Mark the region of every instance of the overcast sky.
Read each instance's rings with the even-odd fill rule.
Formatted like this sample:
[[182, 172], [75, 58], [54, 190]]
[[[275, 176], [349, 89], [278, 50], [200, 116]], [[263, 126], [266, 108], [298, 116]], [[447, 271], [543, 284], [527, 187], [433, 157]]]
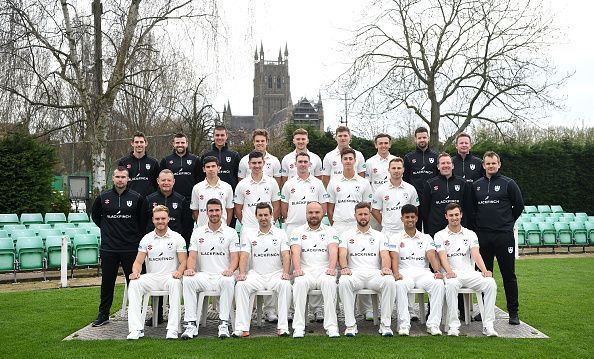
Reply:
[[[320, 91], [324, 105], [326, 126], [335, 127], [340, 117], [344, 115], [344, 102], [329, 96], [325, 89], [344, 67], [341, 62], [348, 57], [341, 52], [340, 41], [350, 38], [348, 32], [359, 19], [362, 10], [360, 1], [315, 0], [285, 1], [239, 0], [224, 0], [218, 3], [224, 20], [226, 37], [219, 44], [219, 54], [215, 107], [220, 111], [228, 99], [234, 115], [251, 115], [253, 91], [253, 56], [255, 47], [262, 41], [266, 60], [276, 60], [279, 48], [288, 43], [292, 101], [297, 102], [301, 97], [316, 98]], [[550, 113], [549, 125], [594, 126], [594, 47], [592, 43], [592, 15], [594, 11], [594, 3], [584, 0], [574, 1], [550, 0], [549, 5], [557, 16], [558, 24], [565, 34], [551, 53], [552, 60], [562, 72], [576, 72], [561, 92], [566, 98], [565, 104], [567, 111]]]

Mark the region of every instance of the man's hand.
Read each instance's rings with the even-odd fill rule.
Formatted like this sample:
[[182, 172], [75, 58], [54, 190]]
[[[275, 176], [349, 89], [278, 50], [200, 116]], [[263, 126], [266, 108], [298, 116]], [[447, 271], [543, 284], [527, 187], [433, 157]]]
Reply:
[[176, 279], [178, 279], [182, 278], [183, 274], [183, 273], [179, 271], [176, 271], [172, 273], [172, 277]]
[[228, 268], [226, 269], [222, 272], [223, 277], [224, 276], [229, 277], [233, 275], [234, 271], [232, 271]]
[[283, 280], [290, 280], [290, 274], [288, 273], [282, 273], [281, 278]]
[[303, 270], [299, 269], [300, 270], [295, 269], [293, 272], [293, 275], [296, 277], [301, 276], [305, 275], [304, 274]]
[[191, 268], [184, 270], [184, 275], [187, 276], [192, 276], [196, 274], [195, 270]]
[[491, 271], [487, 270], [481, 273], [484, 275], [482, 276], [487, 277], [492, 277], [493, 275], [493, 273]]
[[384, 275], [392, 275], [392, 270], [389, 268], [385, 267], [381, 269], [381, 274]]
[[448, 279], [455, 278], [457, 277], [456, 273], [454, 272], [447, 272], [445, 277]]
[[245, 273], [240, 273], [236, 278], [237, 281], [245, 281], [247, 276], [246, 275]]
[[397, 280], [402, 280], [403, 278], [403, 277], [399, 272], [395, 272], [394, 274], [393, 272], [393, 275], [396, 281]]
[[130, 272], [129, 279], [131, 280], [135, 280], [140, 278], [141, 274], [136, 272], [132, 272], [131, 274]]
[[441, 272], [438, 272], [434, 273], [434, 278], [437, 279], [443, 279], [444, 277], [442, 273]]
[[352, 275], [352, 272], [350, 268], [348, 267], [346, 267], [341, 269], [341, 274], [344, 275]]
[[332, 276], [336, 276], [337, 272], [336, 268], [327, 268], [326, 270], [326, 274]]

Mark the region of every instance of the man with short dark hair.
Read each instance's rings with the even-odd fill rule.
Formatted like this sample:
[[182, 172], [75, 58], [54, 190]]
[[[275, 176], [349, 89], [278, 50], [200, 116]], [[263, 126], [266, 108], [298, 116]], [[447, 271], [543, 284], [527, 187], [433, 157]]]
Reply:
[[295, 151], [293, 151], [284, 156], [281, 163], [282, 177], [282, 185], [288, 180], [297, 176], [297, 169], [296, 156], [302, 153], [307, 153], [309, 156], [309, 165], [308, 170], [311, 175], [321, 180], [322, 176], [322, 161], [318, 155], [308, 150], [307, 146], [309, 142], [307, 129], [299, 128], [293, 132], [293, 143], [295, 146]]
[[128, 188], [138, 192], [141, 196], [145, 197], [149, 194], [157, 190], [157, 185], [156, 181], [159, 173], [159, 165], [156, 159], [147, 155], [146, 150], [148, 143], [145, 135], [141, 132], [135, 133], [131, 142], [132, 152], [118, 160], [118, 166], [123, 166], [128, 170], [129, 176]]
[[391, 145], [392, 138], [389, 134], [381, 133], [375, 136], [374, 143], [377, 153], [366, 161], [365, 176], [369, 181], [374, 192], [382, 185], [389, 181], [389, 175], [388, 166], [391, 160], [396, 157], [389, 152]]
[[174, 152], [161, 160], [160, 167], [161, 169], [168, 169], [173, 172], [175, 179], [175, 184], [173, 189], [187, 199], [190, 199], [192, 188], [199, 180], [201, 168], [200, 159], [196, 156], [188, 151], [188, 144], [187, 137], [182, 133], [178, 133], [174, 135], [173, 142]]
[[471, 183], [484, 176], [485, 173], [482, 164], [482, 160], [476, 156], [472, 155], [470, 151], [472, 147], [471, 138], [467, 133], [462, 132], [456, 136], [456, 147], [457, 153], [451, 158], [454, 166], [453, 174], [460, 177]]
[[488, 150], [483, 157], [483, 166], [485, 170], [485, 176], [476, 181], [472, 185], [473, 189], [476, 232], [479, 240], [480, 248], [480, 253], [488, 270], [493, 272], [494, 260], [496, 256], [503, 281], [509, 315], [509, 325], [520, 325], [518, 310], [518, 289], [515, 271], [515, 239], [513, 230], [515, 222], [520, 216], [524, 208], [524, 203], [521, 191], [514, 180], [499, 173], [501, 165], [499, 154]]
[[192, 211], [192, 215], [198, 226], [204, 226], [208, 221], [206, 213], [206, 203], [212, 198], [217, 198], [222, 202], [225, 208], [223, 212], [223, 221], [229, 226], [233, 218], [233, 210], [234, 206], [233, 199], [233, 189], [229, 184], [221, 180], [218, 175], [220, 172], [221, 167], [217, 158], [213, 156], [207, 156], [202, 158], [203, 168], [206, 177], [203, 181], [195, 185], [192, 192], [190, 207]]
[[[281, 187], [281, 179], [282, 171], [280, 162], [277, 157], [268, 152], [269, 134], [267, 130], [263, 129], [255, 129], [252, 134], [252, 139], [255, 151], [262, 153], [264, 162], [264, 166], [262, 170], [265, 175], [275, 179], [279, 188]], [[251, 173], [251, 169], [248, 163], [249, 161], [249, 154], [242, 158], [239, 164], [238, 175], [238, 182], [242, 179], [248, 178]]]
[[96, 327], [108, 323], [110, 311], [113, 300], [113, 294], [119, 267], [121, 265], [128, 282], [132, 267], [138, 249], [138, 245], [146, 227], [143, 210], [143, 199], [140, 194], [126, 187], [129, 179], [127, 168], [118, 166], [113, 172], [113, 188], [103, 191], [95, 200], [92, 207], [91, 217], [94, 223], [101, 229], [101, 243], [100, 252], [102, 277], [101, 278], [101, 299], [97, 318], [92, 325]]
[[214, 127], [213, 137], [213, 141], [211, 149], [203, 154], [201, 159], [204, 166], [204, 159], [209, 156], [213, 156], [217, 159], [220, 166], [218, 177], [224, 182], [228, 183], [234, 191], [238, 181], [238, 173], [239, 163], [241, 158], [238, 152], [231, 150], [228, 146], [228, 133], [227, 128], [223, 125], [218, 125]]

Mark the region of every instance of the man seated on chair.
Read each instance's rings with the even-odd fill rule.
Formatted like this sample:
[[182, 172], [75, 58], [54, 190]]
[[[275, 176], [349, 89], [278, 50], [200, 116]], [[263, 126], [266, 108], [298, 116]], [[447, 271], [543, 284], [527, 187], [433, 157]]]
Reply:
[[[163, 205], [157, 205], [152, 210], [152, 219], [155, 229], [144, 236], [140, 242], [137, 255], [132, 268], [132, 272], [129, 277], [130, 283], [128, 290], [129, 304], [128, 324], [129, 332], [127, 339], [134, 340], [144, 336], [144, 325], [141, 316], [142, 297], [152, 291], [169, 291], [169, 309], [166, 339], [177, 339], [181, 312], [180, 311], [182, 284], [181, 279], [186, 266], [187, 257], [185, 240], [180, 234], [168, 228], [169, 218], [169, 209]], [[141, 274], [143, 262], [146, 262], [146, 274]]]
[[324, 328], [329, 337], [339, 337], [336, 308], [337, 292], [337, 285], [336, 281], [339, 237], [335, 229], [321, 223], [324, 212], [322, 205], [316, 201], [307, 203], [306, 210], [306, 219], [307, 223], [298, 227], [291, 233], [290, 238], [294, 278], [293, 293], [295, 312], [292, 325], [294, 338], [300, 338], [304, 336], [306, 316], [306, 300], [310, 289], [321, 289], [322, 293], [324, 314], [323, 318]]
[[[497, 287], [491, 271], [487, 270], [479, 251], [479, 243], [475, 232], [461, 226], [462, 213], [460, 205], [456, 203], [449, 203], [445, 209], [445, 214], [448, 224], [446, 228], [436, 233], [435, 238], [435, 243], [441, 264], [446, 272], [444, 281], [445, 285], [446, 300], [448, 311], [448, 323], [449, 327], [448, 336], [459, 336], [460, 321], [457, 312], [457, 299], [458, 290], [463, 287], [478, 291], [483, 293], [484, 306], [484, 313], [481, 313], [483, 328], [483, 334], [487, 336], [498, 336], [493, 325], [495, 317], [494, 310]], [[475, 262], [480, 271], [475, 271]]]
[[394, 336], [391, 327], [391, 317], [395, 294], [394, 278], [392, 274], [390, 256], [389, 252], [393, 247], [384, 234], [371, 228], [370, 224], [371, 206], [370, 202], [359, 202], [355, 206], [356, 227], [346, 231], [340, 236], [339, 253], [339, 261], [341, 268], [341, 274], [338, 286], [340, 297], [344, 307], [346, 331], [345, 336], [354, 337], [358, 332], [355, 318], [354, 307], [356, 292], [362, 289], [370, 289], [379, 293], [381, 314], [379, 333], [383, 336]]
[[184, 332], [180, 338], [185, 339], [190, 339], [198, 335], [197, 310], [203, 310], [197, 307], [197, 292], [208, 291], [216, 291], [220, 292], [219, 313], [220, 324], [218, 328], [218, 338], [226, 338], [230, 337], [228, 326], [233, 299], [235, 282], [234, 273], [238, 266], [240, 245], [236, 230], [226, 225], [222, 219], [223, 204], [217, 199], [209, 199], [206, 205], [206, 213], [208, 217], [208, 223], [204, 226], [195, 228], [191, 237], [187, 267], [184, 273], [183, 282], [183, 295], [185, 308], [184, 319], [186, 323]]
[[[239, 273], [235, 290], [236, 310], [235, 329], [233, 333], [233, 337], [245, 337], [249, 336], [252, 308], [250, 304], [250, 297], [258, 291], [263, 290], [272, 290], [278, 298], [277, 305], [278, 318], [277, 331], [278, 336], [289, 336], [288, 317], [288, 311], [291, 300], [290, 259], [288, 239], [285, 230], [272, 226], [273, 212], [272, 206], [268, 203], [261, 202], [256, 205], [255, 212], [259, 228], [246, 228], [241, 235], [241, 247], [239, 267]], [[248, 272], [248, 266], [251, 261], [251, 268]]]
[[[427, 332], [432, 335], [441, 335], [440, 326], [444, 296], [444, 289], [443, 276], [439, 271], [440, 267], [433, 239], [428, 235], [417, 230], [416, 225], [418, 218], [418, 210], [416, 206], [407, 203], [401, 208], [402, 219], [404, 230], [398, 234], [392, 237], [396, 247], [392, 259], [392, 268], [396, 282], [398, 316], [399, 326], [399, 335], [408, 336], [410, 331], [410, 316], [408, 306], [408, 291], [414, 288], [421, 288], [429, 294], [429, 301], [431, 310], [426, 324]], [[432, 273], [429, 268], [429, 262], [436, 273]], [[420, 306], [425, 304], [419, 302]]]

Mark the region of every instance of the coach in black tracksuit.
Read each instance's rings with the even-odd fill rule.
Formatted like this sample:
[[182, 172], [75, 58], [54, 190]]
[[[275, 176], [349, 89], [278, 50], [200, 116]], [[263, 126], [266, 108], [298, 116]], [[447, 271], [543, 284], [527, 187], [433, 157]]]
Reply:
[[175, 183], [173, 190], [186, 198], [191, 198], [191, 193], [194, 185], [199, 182], [200, 174], [202, 168], [200, 159], [187, 151], [188, 145], [186, 135], [179, 133], [174, 136], [173, 144], [174, 148], [173, 153], [162, 159], [160, 163], [160, 170], [168, 169], [173, 172], [175, 179]]
[[452, 160], [454, 167], [453, 171], [454, 175], [462, 178], [471, 183], [484, 176], [485, 174], [481, 159], [471, 154], [470, 149], [472, 148], [471, 139], [469, 135], [465, 133], [460, 133], [456, 138], [456, 147], [457, 153], [452, 158]]
[[100, 250], [102, 277], [101, 282], [101, 299], [97, 319], [93, 322], [93, 326], [101, 326], [109, 321], [109, 315], [113, 299], [113, 293], [119, 267], [121, 264], [127, 281], [132, 270], [132, 265], [136, 257], [140, 240], [143, 236], [146, 225], [143, 218], [143, 200], [140, 194], [126, 187], [129, 179], [127, 170], [123, 167], [118, 167], [113, 174], [114, 187], [101, 193], [93, 203], [91, 216], [93, 221], [100, 228], [101, 236], [101, 246]]
[[479, 241], [481, 255], [488, 270], [493, 271], [494, 257], [497, 257], [499, 268], [502, 275], [509, 315], [509, 323], [515, 325], [520, 324], [518, 313], [518, 287], [515, 272], [515, 242], [513, 230], [515, 222], [520, 216], [524, 208], [524, 204], [521, 192], [514, 180], [500, 174], [499, 170], [501, 165], [499, 156], [495, 152], [489, 151], [484, 154], [483, 161], [486, 176], [474, 182], [472, 191], [474, 199], [476, 231]]
[[445, 228], [448, 224], [445, 214], [445, 208], [450, 203], [458, 203], [462, 208], [464, 214], [462, 218], [462, 226], [468, 227], [467, 220], [471, 217], [472, 207], [472, 202], [470, 190], [471, 184], [459, 177], [453, 175], [452, 170], [452, 160], [449, 154], [443, 153], [438, 156], [438, 167], [440, 174], [426, 181], [424, 186], [423, 193], [420, 203], [420, 209], [423, 213], [423, 217], [426, 219], [424, 232], [432, 237], [439, 231]]
[[[416, 190], [420, 200], [423, 196], [424, 185], [427, 180], [434, 177], [438, 174], [437, 167], [437, 153], [429, 148], [429, 141], [428, 130], [423, 127], [419, 127], [415, 131], [416, 150], [408, 153], [404, 157], [404, 169], [403, 180], [408, 183], [412, 184]], [[425, 220], [421, 212], [419, 212], [419, 219], [417, 222], [417, 229], [422, 231]]]

